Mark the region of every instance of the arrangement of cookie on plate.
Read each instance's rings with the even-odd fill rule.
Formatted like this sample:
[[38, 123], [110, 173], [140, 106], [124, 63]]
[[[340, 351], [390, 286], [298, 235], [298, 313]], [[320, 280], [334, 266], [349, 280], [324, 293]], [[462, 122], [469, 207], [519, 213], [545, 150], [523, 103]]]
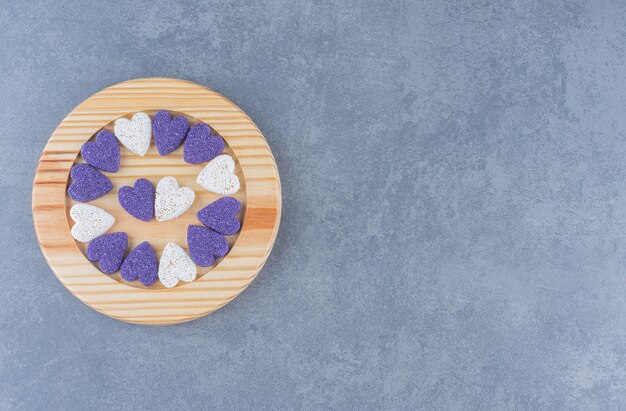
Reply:
[[[152, 118], [145, 112], [135, 113], [131, 119], [121, 118], [115, 121], [114, 131], [100, 130], [94, 140], [84, 144], [80, 152], [85, 163], [74, 164], [69, 172], [72, 182], [67, 191], [69, 196], [78, 203], [70, 208], [70, 217], [74, 222], [70, 233], [77, 242], [87, 243], [87, 259], [98, 263], [100, 271], [106, 274], [119, 272], [123, 279], [130, 282], [138, 280], [145, 286], [153, 285], [158, 279], [166, 288], [175, 287], [180, 281], [190, 282], [196, 279], [197, 266], [209, 267], [230, 251], [226, 236], [237, 234], [241, 226], [238, 216], [242, 204], [232, 196], [240, 189], [239, 179], [235, 173], [235, 161], [229, 154], [223, 154], [225, 142], [207, 124], [201, 123], [191, 126], [185, 116], [172, 116], [168, 111], [160, 110]], [[195, 180], [204, 190], [223, 196], [202, 208], [196, 215], [199, 223], [187, 226], [187, 251], [174, 241], [168, 242], [159, 257], [148, 240], [128, 251], [129, 237], [125, 231], [108, 233], [116, 219], [104, 209], [88, 203], [105, 195], [113, 189], [113, 184], [103, 173], [117, 173], [121, 166], [120, 143], [135, 155], [146, 156], [153, 137], [158, 154], [165, 157], [183, 145], [183, 160], [190, 164], [206, 164]], [[196, 199], [196, 194], [191, 187], [181, 187], [174, 176], [163, 176], [155, 186], [147, 178], [137, 178], [132, 186], [122, 186], [118, 191], [119, 206], [138, 221], [158, 223], [178, 218], [190, 208]]]

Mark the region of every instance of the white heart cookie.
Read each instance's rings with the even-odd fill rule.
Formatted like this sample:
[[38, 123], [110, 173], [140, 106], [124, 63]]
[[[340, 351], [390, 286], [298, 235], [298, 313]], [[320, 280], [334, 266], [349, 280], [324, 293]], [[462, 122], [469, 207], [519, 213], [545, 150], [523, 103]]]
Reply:
[[195, 281], [196, 275], [196, 267], [195, 265], [187, 253], [178, 245], [174, 242], [169, 242], [166, 246], [160, 258], [158, 270], [158, 276], [161, 283], [167, 288], [171, 288], [177, 285], [180, 280], [187, 282]]
[[125, 118], [120, 118], [115, 121], [114, 130], [114, 134], [125, 147], [132, 152], [140, 156], [144, 156], [149, 149], [152, 132], [152, 123], [149, 115], [143, 112], [139, 112], [134, 114], [131, 121]]
[[195, 197], [194, 191], [188, 187], [179, 187], [177, 180], [174, 177], [168, 176], [160, 180], [156, 187], [155, 206], [155, 211], [156, 219], [161, 222], [177, 218], [190, 208], [194, 201]]
[[230, 195], [236, 193], [240, 187], [240, 183], [238, 178], [234, 173], [235, 163], [231, 156], [226, 154], [223, 154], [216, 157], [206, 165], [206, 166], [198, 176], [196, 182], [208, 191], [223, 195]]
[[71, 234], [73, 238], [80, 242], [88, 242], [105, 233], [113, 226], [115, 219], [111, 214], [100, 208], [89, 204], [75, 204], [70, 211], [70, 216], [75, 222], [71, 229]]

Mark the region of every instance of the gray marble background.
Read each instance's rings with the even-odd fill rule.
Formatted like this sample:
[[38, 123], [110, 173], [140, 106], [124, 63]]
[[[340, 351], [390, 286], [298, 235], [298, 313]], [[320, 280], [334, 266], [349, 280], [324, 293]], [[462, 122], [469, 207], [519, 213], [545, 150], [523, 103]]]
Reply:
[[[0, 135], [3, 143], [0, 159], [0, 409], [333, 409], [344, 410], [419, 409], [435, 410], [508, 409], [626, 409], [626, 6], [624, 2], [460, 1], [215, 2], [134, 1], [112, 6], [110, 1], [0, 1]], [[276, 156], [283, 182], [284, 212], [276, 246], [259, 278], [238, 298], [215, 314], [187, 324], [158, 329], [115, 322], [83, 305], [58, 282], [42, 257], [31, 225], [31, 185], [38, 157], [53, 129], [72, 108], [93, 93], [119, 81], [146, 76], [169, 76], [191, 80], [216, 89], [244, 109], [264, 132]]]

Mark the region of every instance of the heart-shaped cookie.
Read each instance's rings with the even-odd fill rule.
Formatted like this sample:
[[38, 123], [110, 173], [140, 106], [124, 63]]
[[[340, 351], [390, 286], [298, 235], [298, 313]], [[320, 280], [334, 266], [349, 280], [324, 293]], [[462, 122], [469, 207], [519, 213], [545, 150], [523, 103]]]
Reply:
[[81, 151], [81, 155], [87, 163], [100, 170], [108, 172], [118, 172], [120, 165], [120, 150], [118, 141], [112, 132], [105, 130], [100, 130], [96, 136], [94, 141], [83, 144]]
[[234, 173], [235, 163], [230, 155], [224, 154], [218, 156], [209, 162], [197, 177], [197, 183], [207, 190], [211, 192], [223, 195], [230, 195], [235, 193], [239, 190], [240, 184], [238, 177]]
[[191, 164], [199, 164], [211, 160], [220, 154], [224, 148], [224, 143], [221, 137], [216, 135], [212, 135], [210, 127], [204, 123], [200, 123], [191, 127], [187, 135], [184, 145], [184, 161]]
[[140, 156], [144, 156], [149, 149], [152, 132], [152, 124], [149, 115], [143, 112], [139, 112], [134, 114], [131, 121], [125, 118], [120, 118], [115, 121], [114, 130], [114, 134], [125, 147], [132, 152]]
[[174, 177], [168, 176], [160, 180], [156, 187], [155, 210], [156, 219], [161, 222], [176, 218], [181, 215], [191, 207], [195, 198], [195, 193], [190, 187], [179, 187], [178, 183]]
[[174, 242], [169, 242], [166, 246], [159, 261], [158, 274], [159, 279], [164, 286], [168, 288], [171, 288], [177, 285], [180, 280], [187, 282], [195, 281], [196, 275], [196, 267], [191, 259], [183, 249]]
[[241, 203], [236, 199], [232, 197], [224, 197], [217, 200], [203, 208], [196, 214], [201, 223], [219, 233], [225, 235], [232, 235], [238, 232], [240, 228], [240, 222], [236, 215], [241, 210]]
[[87, 250], [87, 258], [92, 261], [99, 261], [99, 266], [101, 271], [106, 274], [112, 274], [118, 271], [124, 259], [124, 255], [128, 244], [128, 237], [126, 233], [122, 232], [115, 232], [117, 233], [105, 234], [96, 238], [89, 243]]
[[127, 186], [121, 187], [118, 193], [118, 199], [120, 204], [124, 210], [137, 219], [147, 222], [151, 221], [154, 214], [155, 194], [155, 189], [152, 183], [144, 177], [136, 180], [133, 187]]
[[214, 263], [216, 258], [225, 256], [229, 250], [227, 241], [222, 235], [208, 228], [196, 225], [188, 225], [187, 240], [191, 258], [196, 264], [204, 267], [208, 267]]
[[76, 201], [83, 202], [88, 202], [97, 199], [110, 191], [113, 187], [111, 181], [105, 176], [92, 166], [87, 164], [76, 164], [71, 167], [70, 176], [73, 182], [68, 189], [69, 196]]
[[123, 262], [120, 269], [121, 275], [125, 280], [131, 282], [139, 279], [144, 286], [150, 286], [156, 281], [158, 272], [158, 264], [156, 255], [149, 242], [145, 241], [140, 244], [130, 252]]
[[70, 210], [70, 216], [75, 223], [71, 229], [71, 234], [73, 238], [80, 242], [88, 242], [105, 233], [113, 226], [115, 219], [111, 214], [100, 208], [89, 204], [74, 204]]
[[172, 119], [170, 113], [164, 110], [161, 110], [155, 114], [152, 121], [155, 144], [160, 155], [164, 156], [169, 154], [176, 150], [182, 143], [189, 129], [189, 124], [187, 119], [183, 116], [177, 116]]

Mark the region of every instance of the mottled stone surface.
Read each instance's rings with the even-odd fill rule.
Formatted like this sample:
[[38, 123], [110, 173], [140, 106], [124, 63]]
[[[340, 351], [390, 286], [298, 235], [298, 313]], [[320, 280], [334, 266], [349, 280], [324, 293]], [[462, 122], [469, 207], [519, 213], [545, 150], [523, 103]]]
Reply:
[[[204, 2], [138, 1], [118, 4], [44, 0], [0, 6], [0, 133], [3, 139], [0, 185], [0, 280], [0, 409], [38, 409], [384, 409], [626, 409], [626, 349], [626, 5], [622, 2], [348, 1], [312, 4], [308, 1]], [[185, 325], [161, 328], [125, 324], [96, 313], [71, 295], [53, 275], [37, 246], [30, 213], [31, 184], [39, 155], [50, 133], [73, 107], [101, 88], [133, 77], [176, 76], [212, 87], [234, 101], [259, 125], [275, 154], [282, 179], [284, 213], [275, 248], [261, 274], [241, 296], [212, 315]]]

